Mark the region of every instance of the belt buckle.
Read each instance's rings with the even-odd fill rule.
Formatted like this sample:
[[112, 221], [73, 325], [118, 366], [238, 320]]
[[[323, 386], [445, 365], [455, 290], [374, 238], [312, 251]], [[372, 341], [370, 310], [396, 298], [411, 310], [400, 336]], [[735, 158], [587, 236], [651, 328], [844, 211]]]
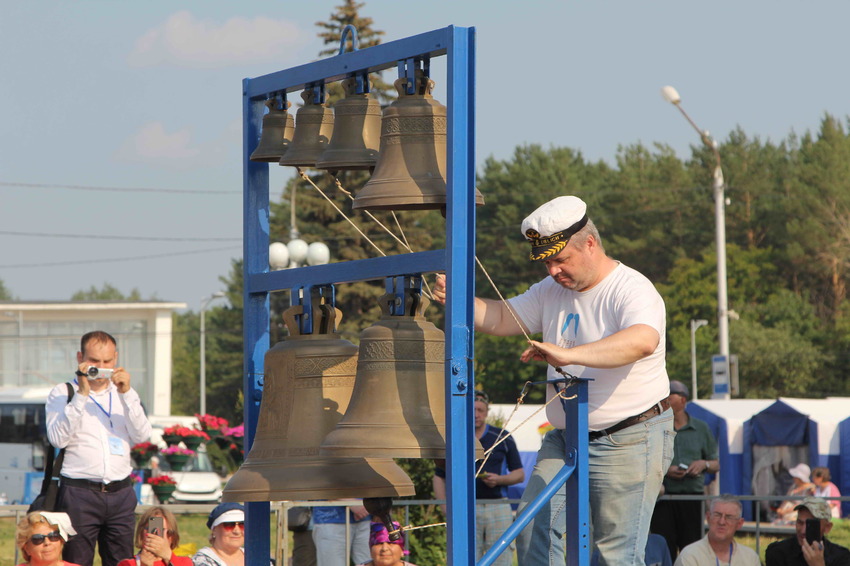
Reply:
[[101, 482], [99, 485], [101, 494], [102, 493], [105, 493], [109, 491], [108, 488], [109, 487], [108, 484]]

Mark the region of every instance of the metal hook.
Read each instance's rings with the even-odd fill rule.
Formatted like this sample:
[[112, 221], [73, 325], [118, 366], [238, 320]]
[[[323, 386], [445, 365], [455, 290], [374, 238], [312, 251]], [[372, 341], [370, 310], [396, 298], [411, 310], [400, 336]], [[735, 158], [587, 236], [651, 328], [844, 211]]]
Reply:
[[349, 32], [352, 34], [352, 51], [356, 51], [359, 50], [359, 41], [357, 31], [353, 25], [349, 24], [343, 28], [341, 35], [340, 47], [338, 55], [342, 55], [345, 51], [346, 38]]

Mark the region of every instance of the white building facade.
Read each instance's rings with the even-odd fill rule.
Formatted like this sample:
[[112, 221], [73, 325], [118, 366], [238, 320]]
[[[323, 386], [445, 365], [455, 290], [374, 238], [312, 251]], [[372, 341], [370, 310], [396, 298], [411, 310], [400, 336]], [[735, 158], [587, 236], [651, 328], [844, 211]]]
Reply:
[[175, 310], [187, 308], [187, 303], [165, 302], [26, 302], [0, 301], [0, 388], [45, 387], [71, 380], [77, 365], [76, 358], [82, 335], [93, 330], [102, 330], [114, 336], [118, 345], [118, 361], [131, 375], [131, 385], [137, 391], [148, 414], [171, 415], [172, 341], [172, 315]]

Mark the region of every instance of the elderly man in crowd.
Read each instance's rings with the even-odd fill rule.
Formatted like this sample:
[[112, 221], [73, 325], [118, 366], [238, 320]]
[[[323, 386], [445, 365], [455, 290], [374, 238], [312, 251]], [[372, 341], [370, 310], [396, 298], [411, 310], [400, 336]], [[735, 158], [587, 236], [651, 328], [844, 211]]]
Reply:
[[712, 500], [709, 509], [706, 513], [706, 520], [709, 526], [708, 533], [701, 539], [685, 547], [676, 559], [675, 566], [717, 566], [721, 564], [727, 564], [731, 566], [760, 566], [760, 560], [757, 554], [750, 548], [737, 543], [734, 538], [737, 531], [744, 523], [741, 503], [731, 495], [722, 495]]

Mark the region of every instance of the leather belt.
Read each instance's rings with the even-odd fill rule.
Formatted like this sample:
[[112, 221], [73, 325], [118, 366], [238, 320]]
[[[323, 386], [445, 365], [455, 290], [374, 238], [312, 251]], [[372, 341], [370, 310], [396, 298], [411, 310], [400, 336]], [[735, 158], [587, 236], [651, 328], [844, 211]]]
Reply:
[[662, 413], [670, 407], [668, 399], [665, 398], [642, 413], [627, 418], [603, 430], [589, 432], [589, 440], [593, 441], [639, 423]]
[[116, 492], [131, 486], [133, 482], [132, 477], [128, 477], [118, 481], [106, 483], [96, 482], [91, 480], [70, 478], [64, 476], [60, 476], [60, 483], [67, 486], [84, 488], [100, 492]]

